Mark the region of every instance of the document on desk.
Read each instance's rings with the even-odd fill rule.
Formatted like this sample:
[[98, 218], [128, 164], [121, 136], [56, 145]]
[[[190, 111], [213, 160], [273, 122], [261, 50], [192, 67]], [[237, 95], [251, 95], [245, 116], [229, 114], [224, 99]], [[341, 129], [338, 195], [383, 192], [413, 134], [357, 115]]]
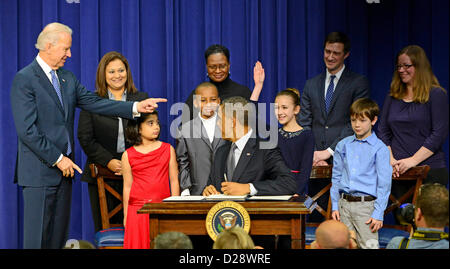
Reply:
[[216, 201], [228, 200], [235, 201], [245, 201], [248, 196], [249, 195], [231, 195], [219, 194], [213, 194], [215, 195], [206, 196], [205, 199], [206, 200], [212, 201], [210, 200]]
[[287, 201], [293, 196], [291, 195], [281, 195], [279, 196], [251, 196], [246, 199], [248, 201]]
[[185, 202], [196, 201], [202, 201], [206, 198], [204, 196], [200, 196], [194, 195], [191, 196], [189, 195], [185, 196], [172, 196], [164, 199], [163, 202], [182, 202], [187, 201]]

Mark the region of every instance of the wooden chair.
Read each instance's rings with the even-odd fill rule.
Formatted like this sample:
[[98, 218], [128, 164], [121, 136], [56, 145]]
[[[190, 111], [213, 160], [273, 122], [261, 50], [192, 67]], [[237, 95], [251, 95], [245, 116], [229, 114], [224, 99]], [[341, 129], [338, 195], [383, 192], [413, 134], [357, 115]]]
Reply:
[[[312, 197], [312, 200], [316, 202], [318, 199], [324, 195], [328, 195], [328, 198], [329, 196], [329, 191], [332, 185], [331, 181], [332, 175], [332, 165], [327, 165], [329, 166], [313, 166], [311, 172], [310, 180], [325, 180], [330, 183], [328, 184]], [[328, 201], [327, 209], [323, 209], [322, 207], [317, 204], [316, 206], [316, 210], [327, 220], [331, 218], [331, 199], [329, 197]]]
[[[415, 183], [409, 190], [400, 197], [394, 197], [394, 195], [390, 194], [389, 199], [392, 202], [387, 207], [384, 213], [385, 216], [390, 213], [395, 209], [398, 208], [408, 199], [412, 197], [412, 203], [414, 204], [417, 198], [418, 192], [423, 181], [427, 176], [430, 169], [431, 168], [427, 165], [423, 166], [412, 167], [403, 174], [398, 177], [392, 177], [392, 182], [399, 181], [411, 181]], [[382, 229], [379, 230], [379, 242], [380, 248], [385, 248], [391, 239], [396, 236], [402, 236], [407, 237], [412, 229], [411, 225], [396, 225], [384, 224]]]
[[[97, 179], [99, 197], [99, 201], [102, 223], [102, 230], [96, 233], [96, 242], [98, 247], [102, 249], [121, 248], [123, 247], [124, 230], [123, 223], [111, 223], [111, 218], [123, 209], [122, 196], [107, 183], [111, 180], [114, 181], [118, 180], [123, 181], [122, 176], [116, 175], [108, 169], [98, 164], [90, 164], [91, 176]], [[120, 201], [120, 204], [110, 211], [108, 209], [108, 205], [106, 196], [109, 193]]]
[[392, 180], [395, 181], [415, 181], [415, 185], [411, 187], [408, 191], [399, 198], [395, 197], [391, 194], [389, 197], [389, 199], [392, 203], [387, 207], [384, 214], [386, 215], [403, 204], [406, 200], [412, 196], [412, 201], [413, 205], [416, 202], [418, 191], [423, 181], [427, 176], [430, 169], [431, 168], [427, 165], [423, 166], [412, 167], [403, 174], [398, 177], [393, 177]]
[[[332, 174], [332, 165], [327, 166], [313, 166], [311, 171], [310, 180], [315, 181], [319, 181], [327, 183], [321, 190], [311, 197], [315, 204], [315, 208], [324, 218], [325, 221], [331, 218], [331, 200], [329, 192], [332, 184], [331, 182]], [[310, 248], [310, 244], [315, 240], [315, 233], [316, 229], [321, 222], [306, 222], [306, 229], [305, 233], [306, 239], [306, 249]], [[317, 202], [317, 200], [324, 195], [328, 197], [327, 208], [322, 208]]]

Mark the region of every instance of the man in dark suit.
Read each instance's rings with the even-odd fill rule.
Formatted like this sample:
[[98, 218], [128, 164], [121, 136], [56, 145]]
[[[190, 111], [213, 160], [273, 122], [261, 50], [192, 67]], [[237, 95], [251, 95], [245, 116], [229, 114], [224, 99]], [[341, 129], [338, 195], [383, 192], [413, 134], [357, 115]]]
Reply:
[[222, 138], [229, 142], [217, 149], [207, 186], [202, 193], [206, 196], [221, 193], [229, 195], [243, 195], [247, 194], [256, 195], [283, 195], [294, 194], [296, 191], [296, 183], [285, 163], [278, 148], [272, 149], [261, 149], [257, 138], [249, 124], [249, 115], [252, 111], [251, 106], [247, 106], [248, 102], [244, 97], [231, 97], [223, 101], [218, 113], [218, 123], [222, 133]]
[[84, 88], [70, 71], [62, 69], [68, 57], [71, 57], [72, 31], [69, 27], [58, 23], [51, 23], [45, 27], [38, 37], [36, 46], [39, 50], [39, 54], [33, 62], [18, 72], [13, 81], [10, 95], [13, 115], [18, 137], [18, 147], [15, 180], [22, 188], [24, 201], [24, 248], [54, 248], [59, 249], [63, 247], [68, 235], [72, 184], [71, 180], [74, 175], [74, 169], [81, 173], [81, 169], [74, 163], [74, 140], [73, 136], [75, 107], [102, 114], [118, 116], [130, 119], [142, 113], [153, 111], [157, 106], [158, 101], [168, 101], [164, 99], [149, 99], [139, 102], [118, 102], [100, 98]]
[[370, 92], [369, 83], [366, 77], [351, 71], [344, 66], [344, 60], [350, 55], [350, 41], [345, 34], [338, 32], [332, 32], [327, 37], [324, 43], [324, 62], [326, 66], [326, 71], [308, 80], [305, 85], [302, 95], [301, 102], [301, 108], [299, 116], [299, 123], [303, 128], [312, 130], [316, 144], [313, 161], [313, 165], [323, 165], [332, 164], [331, 157], [338, 142], [342, 139], [353, 134], [350, 121], [349, 109], [352, 103], [360, 98], [366, 97], [370, 97]]

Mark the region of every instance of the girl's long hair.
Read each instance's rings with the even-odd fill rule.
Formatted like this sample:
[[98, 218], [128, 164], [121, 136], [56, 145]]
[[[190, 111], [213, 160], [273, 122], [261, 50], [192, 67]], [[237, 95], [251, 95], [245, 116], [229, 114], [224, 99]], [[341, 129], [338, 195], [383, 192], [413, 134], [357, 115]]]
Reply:
[[[131, 144], [132, 145], [138, 145], [142, 144], [142, 140], [141, 135], [139, 130], [142, 123], [143, 123], [152, 115], [156, 115], [158, 119], [158, 114], [156, 110], [154, 112], [150, 113], [141, 113], [141, 116], [137, 118], [134, 120], [129, 120], [125, 131], [125, 135], [127, 142]], [[158, 140], [159, 138], [159, 134], [157, 138]]]

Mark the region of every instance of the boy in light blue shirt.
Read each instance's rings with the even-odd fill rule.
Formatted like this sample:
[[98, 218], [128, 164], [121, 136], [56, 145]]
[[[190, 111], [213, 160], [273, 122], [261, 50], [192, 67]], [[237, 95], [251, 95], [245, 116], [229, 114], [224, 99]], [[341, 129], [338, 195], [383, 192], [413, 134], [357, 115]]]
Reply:
[[361, 98], [354, 102], [350, 108], [351, 124], [355, 135], [344, 138], [337, 144], [334, 155], [332, 177], [332, 186], [330, 190], [332, 205], [332, 218], [342, 222], [348, 226], [349, 230], [355, 230], [358, 245], [362, 248], [378, 248], [378, 231], [383, 225], [383, 218], [391, 188], [392, 168], [390, 164], [390, 154], [386, 145], [371, 131], [378, 118], [379, 108], [374, 101], [367, 98]]

